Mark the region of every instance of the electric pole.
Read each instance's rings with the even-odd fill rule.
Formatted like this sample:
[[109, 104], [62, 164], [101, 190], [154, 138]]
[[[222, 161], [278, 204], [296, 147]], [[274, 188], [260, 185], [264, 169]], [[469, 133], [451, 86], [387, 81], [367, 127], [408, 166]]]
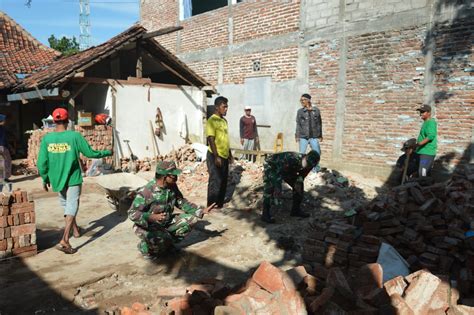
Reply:
[[79, 42], [80, 50], [84, 50], [90, 47], [90, 40], [91, 36], [90, 31], [90, 21], [89, 17], [90, 13], [90, 1], [88, 0], [80, 0], [80, 15], [79, 19], [80, 29], [80, 33]]

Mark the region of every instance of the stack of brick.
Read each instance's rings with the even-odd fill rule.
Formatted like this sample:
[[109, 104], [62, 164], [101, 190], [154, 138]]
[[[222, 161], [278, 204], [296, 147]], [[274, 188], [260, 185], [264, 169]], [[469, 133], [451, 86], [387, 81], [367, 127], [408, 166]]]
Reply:
[[352, 269], [358, 268], [366, 264], [376, 262], [381, 243], [380, 239], [371, 235], [360, 235], [360, 231], [356, 226], [340, 221], [328, 222], [327, 226], [319, 224], [308, 237], [305, 242], [303, 249], [303, 258], [307, 261], [329, 268], [336, 266]]
[[3, 194], [0, 198], [1, 203], [0, 214], [0, 258], [12, 256], [28, 257], [37, 254], [34, 202], [28, 200], [27, 191], [16, 190], [11, 194]]
[[180, 165], [186, 162], [193, 162], [197, 161], [197, 156], [193, 148], [189, 145], [185, 145], [175, 150], [173, 150], [167, 154], [162, 156], [158, 157], [158, 160], [162, 161], [165, 160], [172, 160], [179, 164]]
[[121, 167], [121, 171], [124, 172], [139, 172], [150, 171], [152, 166], [152, 159], [148, 158], [145, 158], [140, 160], [136, 160], [132, 163], [131, 159], [127, 157], [128, 158], [122, 158], [120, 159]]
[[[111, 126], [99, 125], [91, 127], [85, 127], [75, 126], [75, 130], [81, 133], [94, 150], [113, 150], [113, 131]], [[44, 135], [50, 132], [54, 131], [54, 129], [39, 129], [32, 132], [28, 141], [28, 153], [27, 157], [29, 166], [35, 168], [37, 164], [37, 159], [40, 147], [41, 141]], [[112, 164], [113, 158], [111, 157], [104, 158], [104, 163], [110, 165]], [[81, 158], [86, 166], [91, 162], [86, 158]]]
[[415, 182], [395, 187], [390, 194], [380, 196], [361, 209], [354, 218], [335, 221], [313, 223], [310, 234], [303, 247], [303, 256], [306, 261], [328, 267], [337, 266], [350, 269], [356, 268], [365, 263], [376, 262], [380, 243], [384, 242], [393, 246], [408, 262], [412, 271], [426, 268], [433, 272], [452, 276], [456, 279], [463, 295], [468, 295], [474, 292], [474, 238], [468, 240], [465, 233], [474, 229], [474, 173], [467, 168], [458, 172], [447, 182], [424, 187]]

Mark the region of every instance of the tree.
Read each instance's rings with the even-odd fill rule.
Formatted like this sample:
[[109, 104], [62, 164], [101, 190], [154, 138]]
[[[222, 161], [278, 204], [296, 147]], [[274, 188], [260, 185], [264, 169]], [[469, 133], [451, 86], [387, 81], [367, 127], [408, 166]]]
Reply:
[[57, 39], [54, 35], [51, 35], [48, 39], [48, 40], [50, 47], [60, 52], [64, 55], [66, 56], [74, 54], [78, 52], [79, 52], [79, 44], [76, 40], [75, 35], [71, 38], [65, 37], [64, 35], [61, 39]]

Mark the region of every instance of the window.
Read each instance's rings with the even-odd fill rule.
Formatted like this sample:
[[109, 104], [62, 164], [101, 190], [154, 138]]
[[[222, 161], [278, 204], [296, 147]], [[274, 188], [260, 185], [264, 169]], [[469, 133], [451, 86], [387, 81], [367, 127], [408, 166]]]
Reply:
[[[228, 5], [228, 0], [180, 0], [179, 5], [180, 3], [180, 19], [183, 20], [196, 15], [217, 9]], [[234, 4], [242, 2], [244, 0], [232, 0], [232, 4]]]

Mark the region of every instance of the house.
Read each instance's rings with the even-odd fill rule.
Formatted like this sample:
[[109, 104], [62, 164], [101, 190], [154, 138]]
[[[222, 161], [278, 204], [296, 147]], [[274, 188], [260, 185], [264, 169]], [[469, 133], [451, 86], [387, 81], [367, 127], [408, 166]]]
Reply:
[[7, 115], [8, 119], [8, 129], [15, 135], [17, 142], [15, 146], [21, 150], [23, 140], [23, 149], [26, 143], [24, 133], [28, 128], [32, 130], [33, 120], [32, 115], [29, 115], [30, 111], [30, 106], [19, 106], [7, 101], [7, 95], [11, 93], [12, 89], [26, 76], [39, 70], [47, 66], [60, 57], [61, 53], [50, 48], [42, 44], [37, 40], [5, 13], [0, 10], [0, 112]]
[[[214, 93], [208, 83], [167, 50], [155, 41], [154, 37], [164, 33], [175, 31], [174, 27], [150, 33], [140, 25], [133, 26], [102, 44], [58, 60], [28, 76], [12, 87], [7, 97], [9, 102], [15, 104], [23, 103], [38, 110], [29, 113], [36, 119], [35, 123], [39, 124], [54, 108], [60, 106], [68, 108], [72, 119], [76, 121], [82, 112], [95, 114], [104, 113], [111, 117], [114, 128], [115, 159], [130, 156], [128, 146], [138, 158], [152, 157], [158, 154], [165, 154], [189, 141], [204, 141], [203, 123], [206, 113], [205, 106], [207, 95]], [[161, 111], [164, 125], [158, 138], [154, 133], [157, 108]]]
[[193, 0], [141, 0], [140, 23], [151, 30], [178, 24], [184, 29], [161, 37], [157, 40], [213, 85], [219, 93], [228, 97], [230, 101], [228, 116], [232, 146], [239, 146], [238, 121], [245, 105], [251, 105], [258, 122], [262, 149], [273, 149], [276, 135], [281, 131], [284, 135], [284, 150], [298, 150], [294, 138], [296, 110], [300, 107], [299, 98], [302, 93], [311, 93], [315, 104], [321, 109], [323, 121], [322, 159], [324, 165], [341, 169], [357, 170], [367, 174], [387, 175], [398, 157], [402, 141], [418, 135], [420, 120], [415, 109], [424, 102], [434, 106], [439, 125], [439, 157], [451, 171], [461, 161], [468, 162], [470, 154], [468, 149], [474, 137], [474, 93], [472, 78], [474, 57], [473, 53], [474, 9], [469, 0], [455, 1], [396, 0], [392, 1], [355, 0], [350, 1], [328, 0], [249, 1]]

